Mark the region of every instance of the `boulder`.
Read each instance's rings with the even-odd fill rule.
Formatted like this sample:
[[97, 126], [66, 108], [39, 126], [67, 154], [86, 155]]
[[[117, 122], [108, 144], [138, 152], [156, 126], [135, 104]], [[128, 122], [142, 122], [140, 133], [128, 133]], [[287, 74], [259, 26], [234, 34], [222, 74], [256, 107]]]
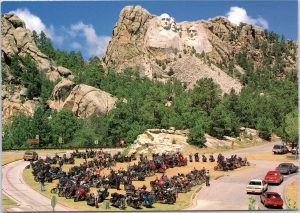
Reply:
[[[171, 130], [159, 129], [147, 129], [143, 134], [139, 135], [132, 145], [129, 148], [129, 155], [133, 153], [144, 154], [148, 155], [149, 154], [156, 153], [161, 154], [167, 152], [175, 152], [179, 149], [180, 150], [182, 150], [187, 143], [187, 135], [177, 134], [173, 128], [171, 131], [171, 133], [167, 132]], [[178, 131], [182, 131], [180, 130], [175, 130]]]
[[56, 68], [58, 73], [62, 76], [65, 77], [69, 77], [67, 76], [72, 75], [72, 72], [68, 69], [64, 67], [60, 66], [59, 66]]
[[75, 115], [81, 118], [86, 118], [93, 114], [99, 114], [108, 112], [114, 108], [117, 100], [117, 98], [108, 93], [101, 90], [84, 84], [76, 85], [72, 81], [63, 79], [60, 83], [58, 83], [55, 87], [53, 91], [50, 99], [48, 103], [51, 109], [59, 110], [63, 108], [67, 108], [73, 111]]
[[9, 20], [15, 28], [22, 27], [20, 28], [25, 28], [25, 23], [18, 17], [12, 14], [10, 14], [7, 16], [9, 19]]

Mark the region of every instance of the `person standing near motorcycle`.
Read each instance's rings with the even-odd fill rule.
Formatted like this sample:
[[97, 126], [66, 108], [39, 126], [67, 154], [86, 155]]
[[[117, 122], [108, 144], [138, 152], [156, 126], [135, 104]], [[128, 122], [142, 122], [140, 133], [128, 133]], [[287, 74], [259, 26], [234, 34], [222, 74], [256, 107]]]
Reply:
[[94, 196], [95, 204], [96, 208], [99, 208], [98, 204], [98, 200], [99, 196], [98, 191], [95, 191]]
[[96, 170], [96, 176], [99, 177], [101, 176], [101, 170], [99, 166], [98, 166]]
[[45, 177], [44, 171], [43, 170], [40, 174], [40, 190], [41, 192], [45, 191], [44, 187]]
[[193, 162], [193, 158], [191, 152], [189, 155], [189, 161], [192, 162]]
[[107, 166], [110, 171], [111, 169], [111, 164], [110, 159], [107, 158]]
[[164, 182], [168, 182], [169, 180], [167, 175], [165, 173], [163, 176], [163, 180]]
[[121, 174], [118, 172], [117, 171], [116, 180], [116, 186], [117, 190], [121, 190], [120, 187], [121, 178]]
[[206, 182], [206, 186], [210, 186], [209, 180], [210, 180], [209, 170], [207, 170], [205, 174]]

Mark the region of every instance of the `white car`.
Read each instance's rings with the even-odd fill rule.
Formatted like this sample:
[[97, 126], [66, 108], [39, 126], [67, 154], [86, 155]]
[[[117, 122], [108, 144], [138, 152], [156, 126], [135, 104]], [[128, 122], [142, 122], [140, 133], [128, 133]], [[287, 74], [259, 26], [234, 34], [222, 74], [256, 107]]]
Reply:
[[268, 187], [268, 185], [264, 180], [258, 179], [251, 179], [249, 183], [246, 188], [246, 192], [249, 193], [258, 193], [260, 194], [266, 191], [267, 191]]

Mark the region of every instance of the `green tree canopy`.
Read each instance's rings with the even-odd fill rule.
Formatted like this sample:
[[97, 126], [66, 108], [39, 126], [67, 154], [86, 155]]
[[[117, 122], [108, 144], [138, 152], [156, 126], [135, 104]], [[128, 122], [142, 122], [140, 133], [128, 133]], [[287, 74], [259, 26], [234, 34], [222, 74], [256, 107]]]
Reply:
[[81, 123], [79, 119], [73, 114], [73, 112], [68, 109], [64, 108], [61, 111], [53, 113], [51, 118], [49, 122], [51, 129], [51, 133], [54, 141], [53, 142], [54, 147], [55, 145], [59, 145], [58, 143], [59, 137], [62, 137], [64, 145], [65, 144], [69, 144], [72, 142], [74, 135], [75, 132], [81, 127]]
[[295, 143], [299, 142], [298, 141], [299, 136], [298, 129], [298, 109], [296, 108], [291, 112], [286, 115], [285, 122], [286, 123], [285, 130], [287, 137], [288, 142]]

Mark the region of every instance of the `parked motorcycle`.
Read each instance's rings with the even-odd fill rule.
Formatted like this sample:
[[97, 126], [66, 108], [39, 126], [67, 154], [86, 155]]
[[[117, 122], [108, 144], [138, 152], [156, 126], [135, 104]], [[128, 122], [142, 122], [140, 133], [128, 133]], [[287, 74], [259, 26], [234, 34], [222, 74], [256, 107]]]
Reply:
[[153, 205], [155, 200], [154, 201], [154, 196], [149, 192], [147, 191], [143, 191], [145, 192], [140, 192], [140, 200], [142, 201], [142, 205], [146, 207], [147, 208], [152, 208]]
[[209, 160], [211, 162], [215, 162], [215, 159], [213, 155], [210, 155]]
[[202, 162], [207, 162], [207, 158], [203, 153], [202, 158]]
[[127, 205], [131, 207], [136, 209], [140, 209], [142, 204], [141, 200], [139, 198], [135, 198], [131, 195], [128, 195], [127, 198], [126, 203], [127, 201]]
[[76, 193], [74, 197], [74, 202], [82, 201], [86, 200], [87, 196], [87, 194], [89, 191], [89, 187], [87, 185], [83, 185], [83, 186], [77, 188]]
[[100, 188], [102, 189], [98, 190], [98, 202], [103, 202], [109, 195], [108, 189], [106, 188]]
[[110, 201], [112, 205], [113, 206], [122, 210], [124, 210], [126, 207], [126, 199], [124, 195], [116, 193], [112, 193], [112, 199], [111, 197]]

